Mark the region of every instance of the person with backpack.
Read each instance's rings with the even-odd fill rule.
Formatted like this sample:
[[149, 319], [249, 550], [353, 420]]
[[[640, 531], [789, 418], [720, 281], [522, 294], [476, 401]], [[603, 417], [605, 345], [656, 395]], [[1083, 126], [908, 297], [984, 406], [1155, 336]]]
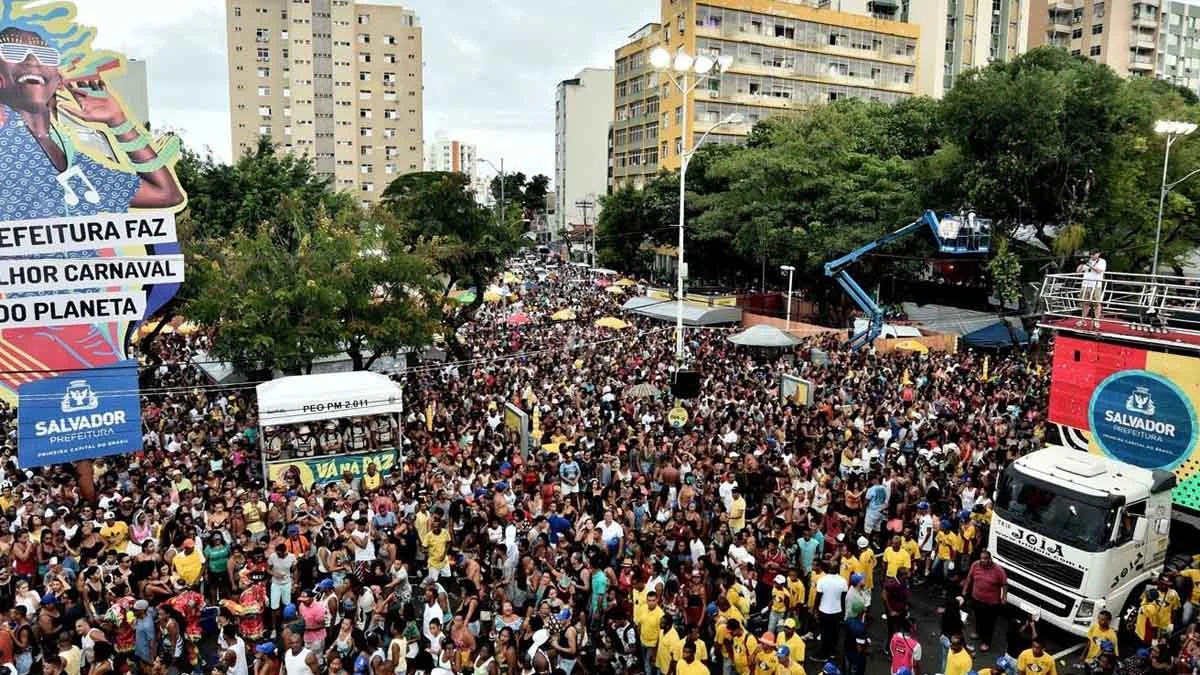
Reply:
[[889, 651], [891, 655], [891, 665], [890, 672], [896, 675], [921, 675], [922, 648], [919, 640], [915, 636], [918, 630], [914, 621], [901, 622], [901, 629], [891, 637], [889, 644]]

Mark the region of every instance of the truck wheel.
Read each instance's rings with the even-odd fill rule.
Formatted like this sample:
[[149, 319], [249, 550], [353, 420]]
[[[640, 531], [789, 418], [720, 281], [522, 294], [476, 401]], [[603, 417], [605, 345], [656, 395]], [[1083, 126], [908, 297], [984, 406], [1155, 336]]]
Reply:
[[1127, 597], [1126, 601], [1120, 613], [1117, 617], [1118, 632], [1131, 637], [1136, 637], [1135, 627], [1140, 606], [1140, 601], [1145, 589], [1149, 586], [1149, 582], [1145, 582], [1135, 587]]

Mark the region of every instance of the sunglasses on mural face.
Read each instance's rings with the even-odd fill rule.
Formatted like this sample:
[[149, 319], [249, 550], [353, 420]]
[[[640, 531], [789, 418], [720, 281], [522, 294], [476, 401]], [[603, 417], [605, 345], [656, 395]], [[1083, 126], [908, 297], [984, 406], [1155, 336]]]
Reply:
[[23, 63], [31, 53], [39, 63], [45, 66], [59, 67], [60, 63], [60, 53], [53, 47], [15, 43], [2, 43], [0, 47], [0, 58], [9, 63]]

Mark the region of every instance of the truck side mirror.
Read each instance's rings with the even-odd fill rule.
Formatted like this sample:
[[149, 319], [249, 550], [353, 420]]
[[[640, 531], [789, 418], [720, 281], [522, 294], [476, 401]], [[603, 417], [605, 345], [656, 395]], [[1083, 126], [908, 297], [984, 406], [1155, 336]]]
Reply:
[[1138, 517], [1135, 523], [1133, 536], [1133, 540], [1137, 542], [1144, 542], [1146, 537], [1147, 523], [1147, 519], [1142, 517]]
[[1165, 536], [1169, 534], [1170, 526], [1170, 519], [1158, 519], [1156, 522], [1156, 533], [1159, 535]]

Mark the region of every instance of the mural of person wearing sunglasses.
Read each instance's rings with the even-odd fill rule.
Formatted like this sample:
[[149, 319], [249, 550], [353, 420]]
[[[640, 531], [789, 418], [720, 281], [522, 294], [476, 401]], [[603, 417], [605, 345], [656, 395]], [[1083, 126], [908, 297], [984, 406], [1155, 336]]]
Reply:
[[[125, 57], [111, 52], [90, 49], [96, 30], [75, 23], [75, 6], [63, 1], [0, 0], [0, 186], [0, 221], [128, 213], [132, 210], [180, 211], [187, 199], [172, 169], [181, 149], [178, 137], [153, 138], [140, 121], [132, 119], [117, 93], [107, 87], [104, 75], [122, 72]], [[100, 367], [126, 360], [126, 343], [134, 328], [131, 322], [103, 323], [35, 328], [8, 328], [0, 332], [0, 399], [15, 401], [18, 386], [61, 371]], [[148, 317], [178, 291], [178, 284], [146, 285]], [[178, 243], [120, 250], [121, 255], [178, 254]], [[119, 253], [110, 247], [51, 256], [59, 257], [111, 257]]]

